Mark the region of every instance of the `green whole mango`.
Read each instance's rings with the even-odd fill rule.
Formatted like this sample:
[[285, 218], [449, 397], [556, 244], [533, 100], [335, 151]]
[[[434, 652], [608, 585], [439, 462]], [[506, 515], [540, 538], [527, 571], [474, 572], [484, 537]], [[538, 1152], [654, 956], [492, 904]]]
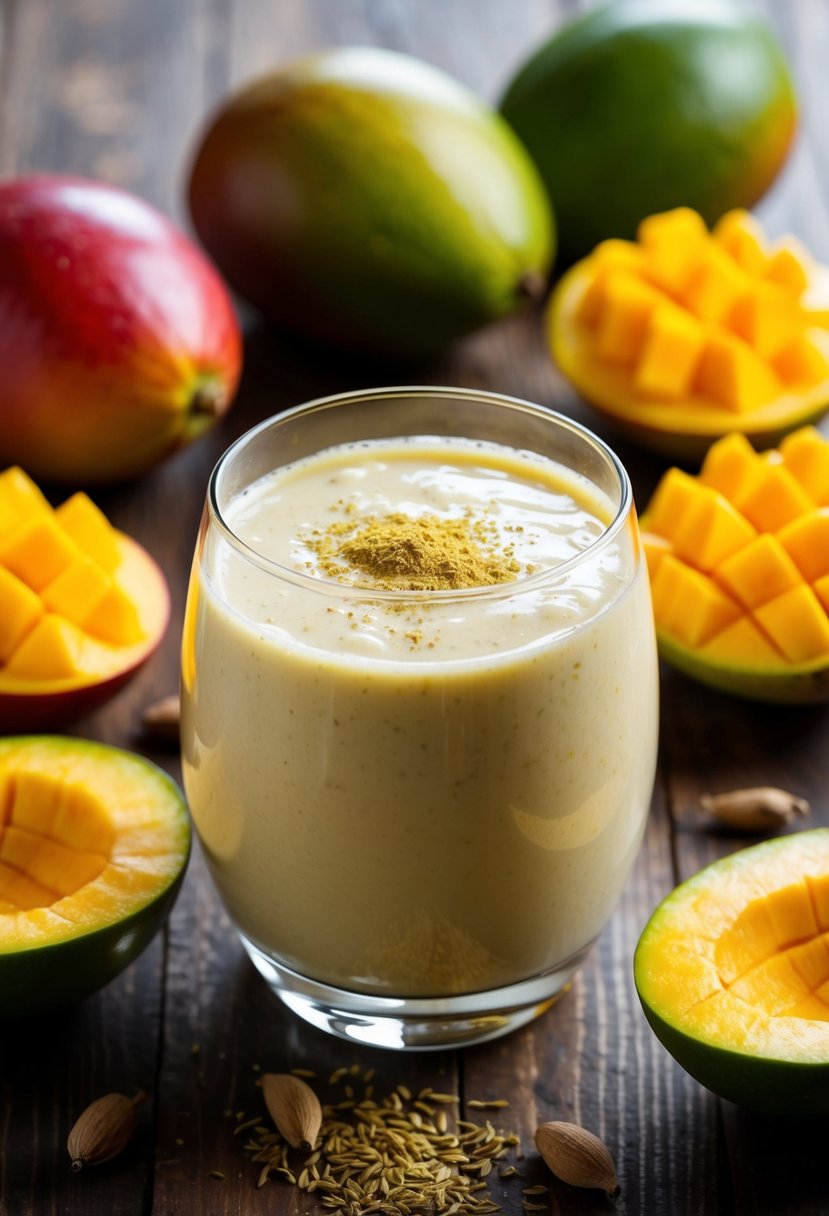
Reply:
[[516, 311], [543, 293], [554, 250], [554, 225], [549, 202], [536, 168], [507, 123], [469, 90], [431, 66], [399, 53], [369, 48], [340, 48], [309, 56], [255, 82], [224, 104], [200, 141], [189, 180], [189, 204], [197, 233], [232, 287], [278, 325], [322, 341], [393, 354], [413, 354], [434, 350], [483, 324]]
[[699, 212], [710, 225], [731, 208], [750, 208], [774, 181], [787, 156], [796, 128], [796, 97], [786, 60], [767, 23], [741, 0], [613, 0], [562, 27], [519, 68], [505, 92], [499, 107], [538, 164], [556, 213], [562, 264], [574, 262], [607, 237], [633, 238], [639, 222], [648, 215], [685, 205]]

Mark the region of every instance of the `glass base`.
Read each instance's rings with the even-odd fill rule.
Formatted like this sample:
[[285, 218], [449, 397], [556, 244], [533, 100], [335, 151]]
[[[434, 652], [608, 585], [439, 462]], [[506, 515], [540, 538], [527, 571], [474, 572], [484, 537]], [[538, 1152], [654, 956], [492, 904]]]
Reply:
[[240, 934], [243, 945], [258, 971], [282, 1002], [305, 1021], [340, 1038], [370, 1046], [401, 1050], [422, 1051], [473, 1045], [497, 1038], [521, 1027], [549, 1009], [566, 990], [590, 949], [589, 945], [554, 970], [528, 980], [494, 990], [441, 998], [398, 998], [351, 992], [311, 980], [289, 969]]

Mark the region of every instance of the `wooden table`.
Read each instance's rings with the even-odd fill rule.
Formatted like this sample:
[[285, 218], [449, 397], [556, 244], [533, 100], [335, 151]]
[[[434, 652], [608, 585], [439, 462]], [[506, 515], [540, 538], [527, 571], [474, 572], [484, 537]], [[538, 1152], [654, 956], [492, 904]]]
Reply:
[[[338, 1065], [377, 1068], [377, 1085], [455, 1089], [463, 1098], [507, 1097], [504, 1120], [527, 1144], [523, 1185], [548, 1179], [531, 1150], [533, 1129], [544, 1119], [574, 1120], [602, 1135], [615, 1156], [623, 1189], [614, 1211], [627, 1216], [740, 1213], [804, 1216], [829, 1212], [826, 1125], [761, 1119], [719, 1101], [684, 1074], [654, 1039], [639, 1009], [631, 978], [631, 953], [648, 914], [674, 883], [743, 842], [709, 827], [691, 810], [701, 790], [779, 784], [812, 800], [814, 822], [829, 824], [829, 708], [773, 709], [721, 696], [664, 671], [661, 761], [647, 837], [625, 896], [569, 995], [529, 1028], [479, 1049], [413, 1056], [359, 1049], [307, 1028], [281, 1009], [243, 956], [196, 854], [167, 930], [122, 977], [75, 1009], [2, 1027], [2, 1104], [0, 1108], [0, 1212], [5, 1216], [110, 1216], [314, 1212], [288, 1185], [255, 1186], [257, 1175], [232, 1133], [237, 1110], [259, 1110], [258, 1071], [310, 1067], [325, 1077]], [[563, 0], [302, 0], [5, 0], [0, 11], [0, 171], [5, 175], [37, 170], [70, 171], [111, 180], [134, 190], [186, 223], [181, 190], [193, 141], [206, 113], [232, 85], [308, 49], [332, 44], [377, 43], [429, 58], [493, 100], [526, 52], [576, 5]], [[237, 404], [221, 428], [135, 485], [96, 495], [116, 523], [142, 540], [159, 559], [173, 590], [173, 621], [162, 649], [129, 688], [107, 707], [73, 727], [76, 733], [143, 751], [178, 776], [177, 758], [141, 735], [142, 709], [177, 686], [177, 657], [186, 576], [207, 477], [218, 455], [234, 437], [267, 414], [323, 393], [408, 379], [495, 389], [557, 407], [596, 424], [556, 375], [543, 349], [536, 316], [476, 334], [441, 359], [410, 369], [309, 349], [253, 321], [248, 324], [245, 376]], [[773, 234], [793, 230], [829, 262], [829, 129], [825, 121], [829, 10], [823, 0], [762, 3], [794, 64], [803, 107], [803, 127], [796, 153], [760, 212]], [[152, 1095], [128, 1152], [111, 1164], [73, 1175], [65, 1147], [67, 1129], [88, 1101], [113, 1089], [131, 1094], [141, 1087]], [[555, 1185], [547, 1203], [552, 1213], [602, 1213], [614, 1208], [600, 1193]], [[661, 471], [661, 464], [617, 442], [642, 506]], [[521, 1213], [521, 1188], [503, 1181], [493, 1188], [505, 1212]]]

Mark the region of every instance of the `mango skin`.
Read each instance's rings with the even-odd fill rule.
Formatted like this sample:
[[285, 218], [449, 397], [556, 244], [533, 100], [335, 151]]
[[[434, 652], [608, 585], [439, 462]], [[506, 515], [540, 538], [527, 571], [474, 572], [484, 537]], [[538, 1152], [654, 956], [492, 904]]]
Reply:
[[488, 322], [514, 312], [542, 293], [554, 248], [554, 224], [544, 188], [532, 162], [506, 123], [468, 90], [430, 66], [403, 55], [379, 49], [342, 48], [307, 57], [250, 85], [224, 105], [201, 139], [190, 176], [189, 203], [196, 231], [231, 285], [276, 324], [321, 341], [397, 354], [429, 352]]
[[825, 1117], [829, 1112], [829, 1058], [816, 1058], [812, 1061], [785, 1059], [785, 1049], [777, 1056], [752, 1054], [705, 1041], [686, 1032], [672, 1020], [668, 1011], [656, 1007], [650, 1002], [648, 976], [652, 948], [676, 907], [689, 895], [715, 889], [718, 878], [723, 872], [737, 868], [762, 867], [796, 842], [799, 849], [812, 849], [817, 857], [829, 849], [829, 829], [819, 828], [769, 840], [721, 859], [704, 868], [676, 888], [658, 905], [642, 932], [634, 954], [633, 969], [636, 988], [645, 1017], [658, 1039], [679, 1064], [698, 1082], [720, 1097], [751, 1110], [774, 1116]]
[[750, 208], [775, 180], [790, 150], [797, 124], [797, 101], [786, 61], [768, 26], [745, 5], [728, 0], [614, 0], [559, 30], [516, 72], [499, 106], [530, 152], [545, 181], [559, 223], [561, 263], [570, 265], [607, 237], [633, 238], [638, 223], [648, 215], [685, 204], [699, 212], [709, 225], [733, 207]]
[[718, 691], [752, 701], [778, 705], [805, 705], [829, 702], [829, 663], [819, 660], [806, 664], [794, 665], [772, 672], [756, 671], [737, 665], [729, 666], [707, 660], [697, 652], [682, 646], [657, 628], [657, 644], [660, 657], [671, 666], [685, 675]]
[[241, 335], [228, 290], [199, 247], [157, 210], [133, 194], [98, 181], [62, 175], [36, 174], [0, 182], [0, 356], [4, 372], [0, 400], [0, 465], [20, 464], [37, 481], [78, 486], [120, 483], [143, 475], [160, 461], [207, 430], [231, 406], [242, 367]]

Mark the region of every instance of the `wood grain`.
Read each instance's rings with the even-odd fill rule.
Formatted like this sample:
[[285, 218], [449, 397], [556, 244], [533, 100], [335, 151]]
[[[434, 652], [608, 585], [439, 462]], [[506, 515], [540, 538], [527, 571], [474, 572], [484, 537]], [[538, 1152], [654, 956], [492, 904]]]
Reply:
[[[256, 1174], [232, 1133], [236, 1112], [260, 1110], [259, 1072], [308, 1065], [325, 1078], [340, 1064], [377, 1068], [379, 1086], [432, 1084], [470, 1098], [506, 1097], [511, 1104], [497, 1120], [519, 1131], [525, 1148], [522, 1183], [551, 1182], [550, 1212], [630, 1216], [816, 1216], [829, 1210], [823, 1124], [800, 1125], [756, 1118], [718, 1101], [689, 1078], [663, 1051], [645, 1024], [632, 987], [631, 954], [649, 912], [676, 881], [744, 842], [704, 824], [692, 809], [701, 791], [762, 783], [783, 784], [813, 801], [813, 822], [828, 824], [829, 709], [779, 710], [744, 705], [664, 672], [661, 765], [651, 820], [634, 875], [616, 913], [570, 992], [533, 1025], [504, 1040], [468, 1052], [402, 1057], [343, 1044], [300, 1024], [274, 1001], [243, 956], [213, 891], [197, 850], [168, 929], [124, 976], [74, 1010], [4, 1027], [0, 1045], [0, 1213], [4, 1216], [121, 1216], [315, 1211], [277, 1183], [256, 1191]], [[189, 155], [207, 114], [231, 88], [275, 64], [322, 45], [356, 43], [388, 46], [427, 58], [495, 101], [518, 62], [566, 16], [588, 6], [567, 0], [188, 0], [3, 0], [0, 12], [0, 172], [59, 171], [102, 177], [137, 191], [186, 225], [183, 192]], [[558, 378], [544, 350], [538, 315], [495, 326], [460, 343], [441, 359], [411, 366], [352, 358], [286, 338], [246, 313], [246, 366], [239, 401], [216, 432], [135, 484], [95, 496], [114, 521], [152, 549], [172, 585], [173, 623], [160, 652], [115, 702], [75, 726], [73, 732], [140, 750], [179, 777], [176, 757], [141, 736], [141, 711], [148, 703], [176, 689], [179, 637], [189, 563], [209, 470], [227, 444], [256, 421], [289, 405], [330, 392], [398, 381], [479, 386], [542, 402], [595, 426], [597, 421]], [[794, 64], [804, 109], [800, 142], [786, 172], [759, 209], [772, 232], [795, 231], [829, 261], [829, 130], [824, 123], [829, 10], [824, 0], [756, 0], [755, 7], [769, 16]], [[614, 1154], [624, 1190], [614, 1206], [600, 1194], [552, 1183], [531, 1148], [538, 1121], [572, 1118], [602, 1135]], [[64, 1138], [86, 1102], [112, 1089], [130, 1093], [142, 1086], [151, 1092], [135, 1141], [121, 1159], [78, 1176], [69, 1173]], [[664, 466], [609, 435], [631, 472], [637, 502], [643, 506]], [[507, 1213], [522, 1213], [520, 1186], [498, 1184], [497, 1194]]]

